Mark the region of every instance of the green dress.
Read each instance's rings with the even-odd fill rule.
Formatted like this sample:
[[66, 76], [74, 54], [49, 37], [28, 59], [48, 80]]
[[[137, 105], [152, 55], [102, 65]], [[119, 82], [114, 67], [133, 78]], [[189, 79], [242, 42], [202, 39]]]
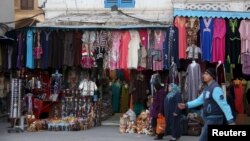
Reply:
[[112, 103], [113, 111], [114, 113], [118, 113], [119, 111], [120, 105], [119, 107], [120, 103], [120, 98], [121, 88], [121, 84], [118, 82], [116, 82], [112, 84]]

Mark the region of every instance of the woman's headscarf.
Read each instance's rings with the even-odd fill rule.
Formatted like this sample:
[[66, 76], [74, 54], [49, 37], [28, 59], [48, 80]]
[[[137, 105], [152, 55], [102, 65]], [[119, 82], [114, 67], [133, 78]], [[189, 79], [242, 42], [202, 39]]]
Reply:
[[180, 89], [179, 86], [173, 83], [169, 84], [171, 88], [171, 92], [170, 90], [169, 93], [167, 95], [168, 98], [173, 97], [175, 94], [180, 93]]

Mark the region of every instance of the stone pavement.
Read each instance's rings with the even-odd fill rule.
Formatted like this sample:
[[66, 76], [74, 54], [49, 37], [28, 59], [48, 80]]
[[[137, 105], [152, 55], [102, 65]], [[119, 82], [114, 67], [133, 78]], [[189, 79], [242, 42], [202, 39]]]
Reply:
[[[119, 133], [119, 126], [116, 125], [117, 121], [113, 120], [117, 118], [112, 117], [113, 126], [109, 125], [108, 124], [107, 120], [102, 126], [96, 127], [93, 128], [88, 130], [82, 131], [70, 131], [66, 132], [60, 131], [49, 131], [29, 132], [25, 131], [22, 133], [8, 133], [8, 128], [10, 125], [7, 121], [7, 119], [1, 118], [0, 119], [0, 141], [153, 141], [154, 137], [142, 134], [128, 133], [123, 134]], [[237, 123], [240, 124], [250, 124], [250, 117], [247, 117], [243, 115], [239, 115], [237, 119]], [[183, 136], [178, 140], [181, 141], [197, 141], [199, 137], [193, 136]], [[166, 135], [162, 141], [166, 141], [170, 139], [170, 137]]]
[[[119, 133], [119, 126], [102, 125], [102, 126], [92, 128], [88, 130], [82, 131], [51, 131], [50, 131], [29, 132], [25, 131], [20, 133], [11, 132], [13, 133], [8, 133], [8, 127], [11, 125], [7, 122], [2, 120], [0, 122], [0, 141], [153, 141], [154, 137], [143, 134], [127, 133], [123, 134]], [[178, 141], [194, 141], [198, 140], [198, 137], [184, 136]], [[168, 140], [170, 139], [169, 135], [162, 140]]]

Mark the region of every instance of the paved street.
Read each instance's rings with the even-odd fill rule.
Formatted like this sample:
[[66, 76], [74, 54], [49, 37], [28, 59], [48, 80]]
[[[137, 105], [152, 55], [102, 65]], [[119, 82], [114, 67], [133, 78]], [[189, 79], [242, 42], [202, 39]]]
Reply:
[[[153, 137], [151, 136], [146, 135], [142, 134], [142, 135], [131, 133], [132, 134], [125, 133], [127, 134], [120, 134], [118, 128], [119, 130], [118, 126], [108, 126], [104, 125], [99, 127], [95, 127], [91, 129], [83, 131], [71, 131], [67, 132], [57, 131], [59, 132], [49, 131], [29, 132], [26, 131], [22, 133], [9, 133], [7, 132], [8, 128], [6, 127], [10, 126], [10, 124], [6, 122], [1, 121], [0, 124], [0, 141], [103, 141], [140, 141], [153, 141]], [[179, 140], [182, 141], [195, 141], [199, 138], [197, 137], [183, 137]], [[170, 140], [169, 136], [165, 137], [164, 136], [164, 140]]]
[[[67, 132], [57, 131], [59, 132], [51, 131], [27, 132], [28, 131], [26, 131], [22, 133], [8, 133], [8, 127], [11, 125], [5, 120], [7, 119], [0, 118], [0, 141], [103, 141], [153, 141], [154, 137], [142, 134], [133, 134], [135, 133], [129, 134], [130, 133], [123, 134], [119, 133], [119, 129], [118, 126], [103, 125], [99, 127], [95, 127], [91, 129], [83, 131], [71, 131]], [[239, 115], [237, 119], [237, 123], [240, 124], [250, 124], [250, 117], [246, 117], [245, 115]], [[199, 137], [189, 136], [182, 136], [180, 140], [178, 141], [197, 141]], [[169, 135], [162, 140], [168, 140], [170, 139]]]

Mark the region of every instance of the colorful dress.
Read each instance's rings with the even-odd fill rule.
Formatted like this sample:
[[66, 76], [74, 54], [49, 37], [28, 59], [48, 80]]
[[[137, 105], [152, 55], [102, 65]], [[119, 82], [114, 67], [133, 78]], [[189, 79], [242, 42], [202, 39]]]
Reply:
[[82, 57], [81, 64], [83, 68], [90, 68], [94, 67], [94, 53], [93, 44], [96, 38], [96, 35], [94, 31], [85, 31], [82, 36], [82, 43], [83, 41], [82, 48], [82, 52], [81, 50]]
[[225, 60], [225, 41], [226, 27], [226, 23], [224, 19], [218, 18], [220, 19], [215, 19], [214, 22], [214, 27], [213, 38], [212, 55], [212, 62], [216, 62], [221, 61], [223, 64]]
[[239, 62], [241, 47], [241, 42], [239, 30], [238, 30], [240, 25], [240, 21], [237, 19], [229, 19], [227, 22], [226, 39], [226, 54], [228, 61], [232, 64], [237, 64], [241, 62]]
[[187, 24], [186, 30], [187, 34], [187, 46], [193, 45], [191, 44], [197, 45], [198, 41], [198, 37], [197, 34], [199, 30], [200, 26], [199, 28], [199, 19], [197, 18], [189, 18]]
[[179, 48], [178, 46], [179, 52], [179, 59], [186, 59], [186, 53], [187, 43], [186, 28], [187, 19], [184, 17], [176, 17], [175, 20], [175, 24], [174, 22], [175, 26], [178, 28], [178, 32]]
[[153, 71], [155, 71], [162, 70], [163, 68], [163, 45], [165, 38], [166, 34], [165, 31], [159, 30], [155, 30], [154, 33], [154, 41], [153, 54], [153, 58], [152, 56], [153, 60], [152, 59], [153, 63]]
[[249, 63], [250, 55], [250, 20], [242, 20], [240, 25], [239, 30], [241, 38], [241, 57], [242, 69], [242, 73], [245, 74], [250, 75], [250, 61]]
[[211, 61], [211, 50], [212, 46], [213, 32], [214, 25], [213, 24], [213, 19], [211, 18], [202, 18], [200, 21], [200, 39], [202, 54], [202, 60], [205, 61]]
[[27, 33], [26, 39], [27, 47], [26, 62], [26, 67], [31, 69], [34, 68], [34, 64], [33, 51], [33, 32], [32, 30], [28, 30]]
[[130, 32], [128, 31], [124, 31], [122, 34], [121, 40], [120, 55], [119, 54], [120, 58], [119, 62], [120, 66], [120, 69], [127, 69], [127, 65], [128, 53], [128, 45], [131, 39]]
[[112, 34], [113, 38], [112, 42], [112, 46], [110, 54], [110, 61], [109, 66], [110, 64], [110, 69], [119, 69], [119, 53], [121, 38], [121, 32], [119, 31], [113, 31]]
[[163, 69], [168, 71], [171, 66], [172, 61], [174, 60], [174, 61], [178, 68], [179, 66], [179, 60], [178, 53], [179, 55], [178, 50], [178, 29], [176, 27], [172, 26], [168, 27], [166, 31], [166, 35], [163, 46]]

